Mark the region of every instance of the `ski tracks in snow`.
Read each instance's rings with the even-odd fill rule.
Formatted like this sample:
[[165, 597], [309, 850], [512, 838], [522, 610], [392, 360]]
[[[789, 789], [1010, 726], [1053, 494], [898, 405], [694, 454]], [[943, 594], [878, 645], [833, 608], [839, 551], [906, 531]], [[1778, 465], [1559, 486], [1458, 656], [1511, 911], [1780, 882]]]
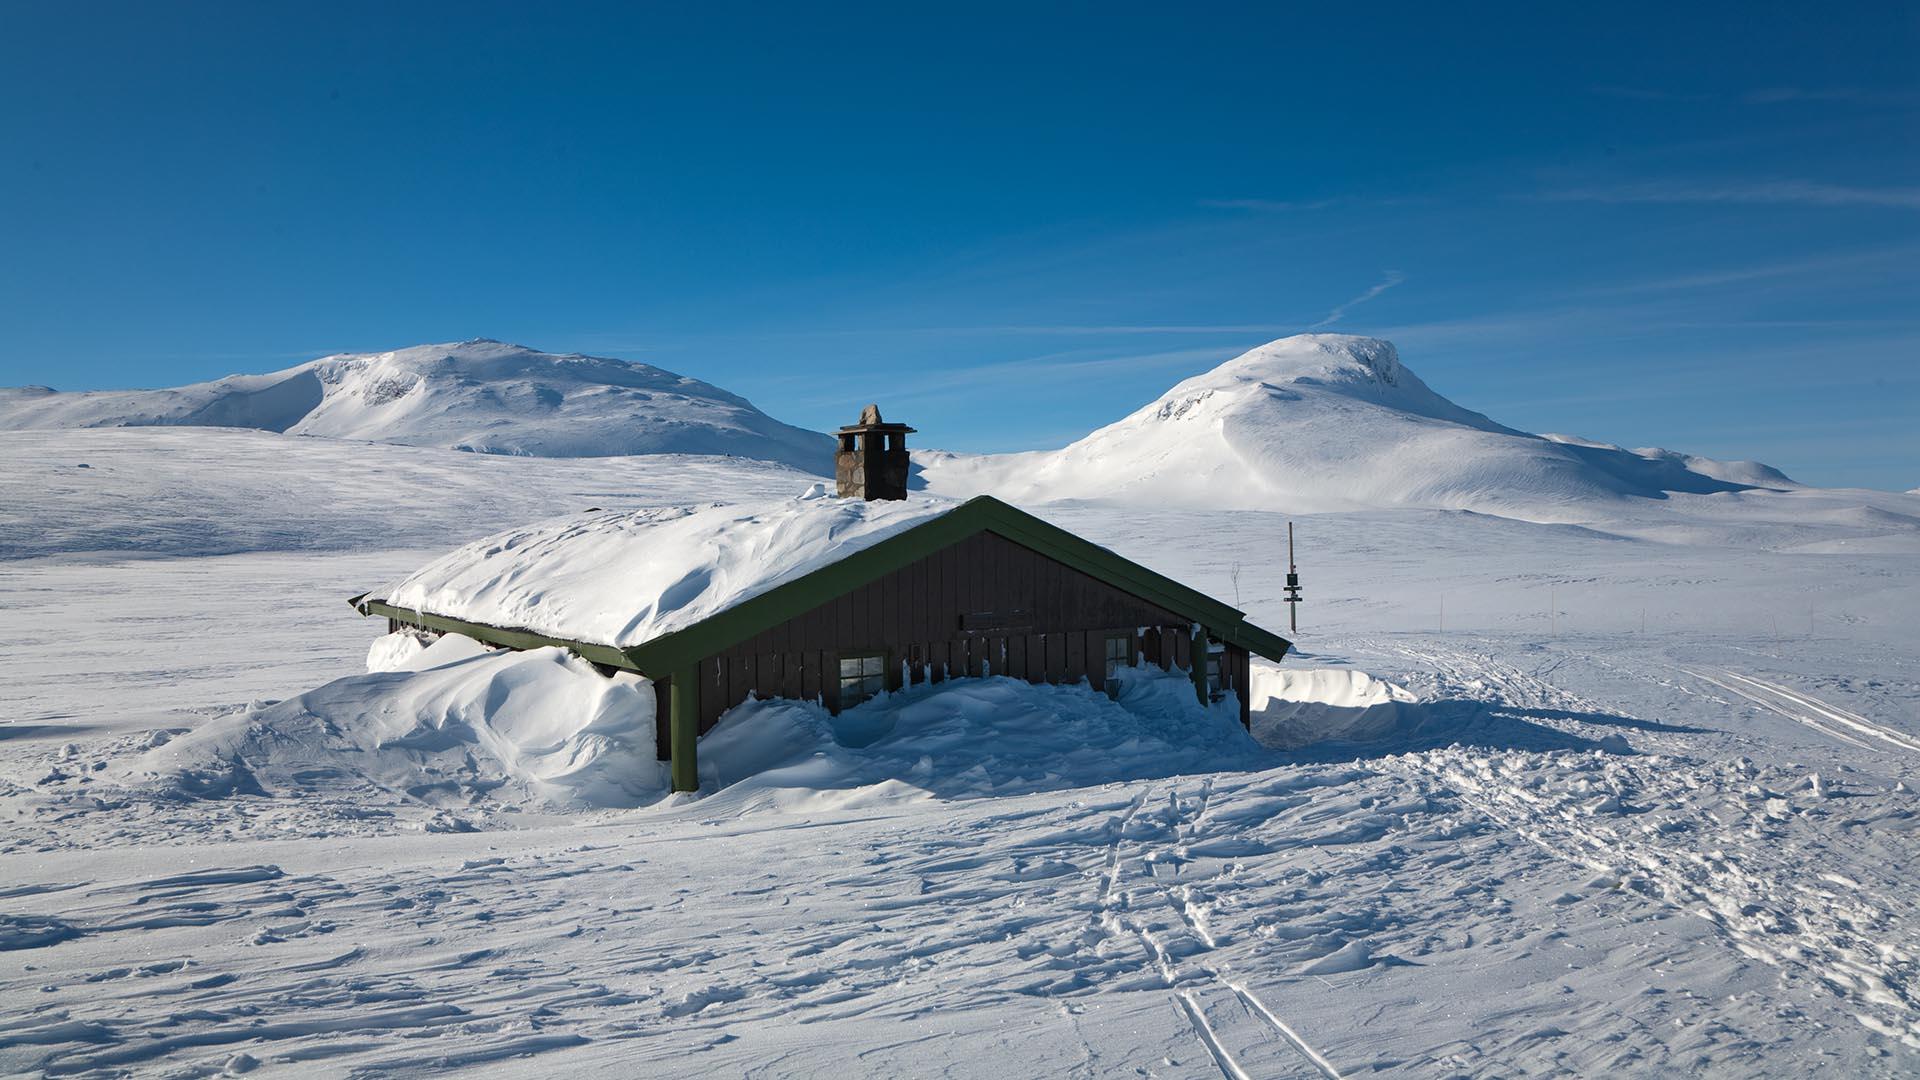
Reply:
[[1907, 753], [1920, 753], [1920, 739], [1872, 721], [1859, 714], [1827, 703], [1810, 695], [1757, 677], [1724, 670], [1709, 673], [1682, 668], [1687, 674], [1732, 693], [1760, 707], [1843, 742], [1868, 750], [1879, 750], [1882, 744]]
[[[1340, 1074], [1301, 1035], [1244, 985], [1227, 981], [1222, 968], [1206, 959], [1220, 944], [1208, 927], [1209, 904], [1204, 885], [1187, 879], [1196, 843], [1202, 841], [1217, 781], [1206, 777], [1191, 791], [1175, 783], [1165, 787], [1165, 804], [1151, 828], [1138, 829], [1130, 842], [1127, 827], [1150, 797], [1142, 793], [1122, 820], [1108, 854], [1100, 902], [1102, 923], [1107, 931], [1129, 933], [1138, 940], [1151, 969], [1171, 992], [1193, 1033], [1227, 1080], [1250, 1080], [1253, 1076], [1210, 1020], [1197, 990], [1184, 987], [1197, 983], [1229, 991], [1249, 1015], [1263, 1023], [1320, 1076], [1340, 1080]], [[1122, 887], [1123, 869], [1132, 864], [1134, 885]], [[1181, 961], [1191, 959], [1193, 967], [1183, 968]], [[1123, 849], [1130, 843], [1134, 849], [1129, 855]]]
[[[1860, 1024], [1920, 1049], [1920, 912], [1902, 875], [1920, 859], [1910, 799], [1896, 792], [1833, 791], [1802, 767], [1757, 764], [1671, 730], [1635, 734], [1651, 755], [1469, 745], [1410, 752], [1386, 760], [1407, 776], [1422, 776], [1556, 857], [1596, 871], [1598, 881], [1639, 892], [1705, 918], [1742, 954], [1786, 971], [1802, 971], [1847, 1001]], [[1368, 642], [1431, 667], [1442, 689], [1470, 694], [1495, 709], [1505, 706], [1607, 715], [1610, 709], [1487, 656], [1439, 645], [1416, 647]], [[1876, 753], [1920, 751], [1920, 740], [1793, 689], [1746, 674], [1682, 669], [1687, 674], [1853, 747]], [[1554, 726], [1581, 732], [1579, 718], [1554, 718]]]

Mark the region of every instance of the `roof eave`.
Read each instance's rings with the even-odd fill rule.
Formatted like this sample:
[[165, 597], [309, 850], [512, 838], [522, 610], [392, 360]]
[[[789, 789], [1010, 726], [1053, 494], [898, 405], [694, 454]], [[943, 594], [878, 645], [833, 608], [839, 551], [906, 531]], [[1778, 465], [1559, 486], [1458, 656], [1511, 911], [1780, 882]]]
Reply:
[[519, 649], [550, 647], [565, 648], [593, 663], [649, 674], [631, 663], [625, 651], [609, 645], [555, 637], [524, 629], [471, 622], [418, 610], [398, 607], [376, 599], [367, 599], [364, 593], [353, 606], [364, 615], [388, 617], [429, 629], [460, 634], [483, 642]]

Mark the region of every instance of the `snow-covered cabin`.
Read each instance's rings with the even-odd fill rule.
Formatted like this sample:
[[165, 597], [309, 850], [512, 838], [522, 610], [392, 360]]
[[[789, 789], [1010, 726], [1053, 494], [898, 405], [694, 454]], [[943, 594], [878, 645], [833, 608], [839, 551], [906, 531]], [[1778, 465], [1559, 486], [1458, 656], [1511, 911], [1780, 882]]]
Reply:
[[818, 700], [835, 714], [885, 691], [954, 678], [997, 675], [1048, 683], [1086, 683], [1099, 692], [1119, 667], [1148, 664], [1189, 672], [1203, 701], [1237, 696], [1245, 723], [1250, 653], [1279, 661], [1290, 642], [1247, 622], [1241, 611], [987, 495], [963, 501], [906, 491], [904, 481], [849, 484], [849, 455], [878, 450], [905, 459], [903, 425], [883, 425], [871, 406], [862, 423], [841, 431], [836, 466], [850, 497], [829, 497], [820, 485], [800, 497], [762, 504], [586, 513], [504, 532], [458, 549], [383, 590], [352, 598], [357, 611], [388, 618], [389, 628], [456, 633], [509, 649], [562, 646], [603, 667], [638, 672], [655, 684], [657, 743], [680, 791], [695, 788], [697, 740], [748, 695]]

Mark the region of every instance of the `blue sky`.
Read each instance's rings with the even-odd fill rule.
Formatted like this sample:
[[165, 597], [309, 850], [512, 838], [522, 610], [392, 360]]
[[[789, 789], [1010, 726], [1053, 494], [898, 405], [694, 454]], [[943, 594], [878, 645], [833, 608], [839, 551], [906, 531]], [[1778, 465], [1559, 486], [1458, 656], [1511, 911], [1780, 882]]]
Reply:
[[849, 420], [869, 398], [923, 430], [922, 444], [986, 451], [1060, 445], [1249, 346], [1309, 328], [1382, 335], [1441, 393], [1516, 427], [1767, 461], [1810, 483], [1920, 486], [1920, 8], [1898, 5], [1381, 6], [1339, 14], [1271, 5], [850, 7], [778, 17], [762, 6], [500, 5], [11, 4], [0, 6], [0, 378], [68, 389], [164, 385], [284, 366], [321, 354], [481, 336], [652, 362], [735, 389], [780, 418], [822, 429]]

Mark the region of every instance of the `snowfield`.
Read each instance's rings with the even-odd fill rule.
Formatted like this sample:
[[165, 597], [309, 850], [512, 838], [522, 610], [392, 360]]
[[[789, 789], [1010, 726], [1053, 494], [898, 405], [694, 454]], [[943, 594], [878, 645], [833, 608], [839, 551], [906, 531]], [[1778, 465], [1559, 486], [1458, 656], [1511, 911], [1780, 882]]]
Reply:
[[[1618, 491], [1572, 466], [1559, 474], [1606, 490], [1499, 501], [1294, 511], [1306, 596], [1295, 656], [1255, 670], [1253, 732], [1193, 702], [1185, 679], [1136, 672], [1118, 696], [976, 678], [886, 695], [835, 718], [807, 702], [751, 701], [702, 741], [700, 796], [668, 796], [652, 742], [652, 694], [633, 676], [605, 677], [557, 649], [505, 654], [449, 637], [428, 645], [351, 612], [346, 596], [417, 573], [453, 548], [549, 518], [683, 520], [682, 506], [793, 500], [815, 476], [741, 458], [553, 460], [179, 426], [0, 433], [0, 745], [0, 1073], [61, 1076], [279, 1074], [1052, 1076], [1913, 1076], [1920, 1060], [1920, 496], [1805, 488], [1746, 469], [1631, 455], [1688, 490]], [[1080, 494], [1029, 509], [1284, 629], [1285, 513]], [[1491, 439], [1522, 440], [1457, 417], [1428, 417]]]

